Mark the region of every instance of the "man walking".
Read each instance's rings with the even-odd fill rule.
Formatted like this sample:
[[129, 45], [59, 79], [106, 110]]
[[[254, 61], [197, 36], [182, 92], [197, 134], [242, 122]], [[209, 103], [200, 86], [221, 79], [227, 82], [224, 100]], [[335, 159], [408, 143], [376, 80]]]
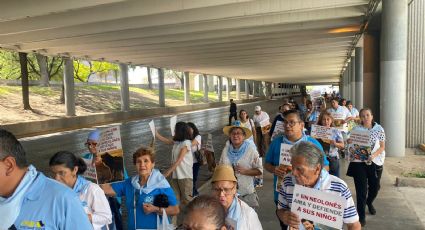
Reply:
[[228, 123], [229, 127], [232, 123], [232, 116], [236, 121], [237, 119], [237, 107], [236, 103], [234, 103], [233, 99], [230, 99], [230, 106], [229, 113], [230, 111], [229, 118], [229, 125]]

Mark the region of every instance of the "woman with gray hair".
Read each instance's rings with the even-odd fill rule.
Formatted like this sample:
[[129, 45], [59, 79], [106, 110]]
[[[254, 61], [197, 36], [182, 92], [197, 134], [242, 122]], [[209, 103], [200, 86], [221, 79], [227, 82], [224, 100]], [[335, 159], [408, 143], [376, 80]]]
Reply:
[[292, 172], [285, 177], [280, 190], [279, 189], [278, 204], [278, 209], [277, 214], [279, 218], [285, 225], [296, 228], [301, 228], [301, 222], [299, 216], [295, 213], [291, 212], [292, 198], [295, 184], [323, 191], [330, 194], [343, 197], [346, 201], [343, 217], [343, 221], [350, 230], [355, 229], [361, 229], [358, 216], [351, 193], [346, 183], [339, 178], [329, 174], [326, 170], [323, 169], [324, 161], [324, 156], [322, 151], [313, 144], [308, 142], [303, 141], [295, 145], [290, 149], [292, 169]]

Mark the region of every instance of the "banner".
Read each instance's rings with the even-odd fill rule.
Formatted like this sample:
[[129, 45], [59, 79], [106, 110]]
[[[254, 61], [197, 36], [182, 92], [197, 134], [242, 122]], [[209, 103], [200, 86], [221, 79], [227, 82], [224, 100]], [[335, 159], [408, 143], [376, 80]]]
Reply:
[[327, 140], [331, 140], [333, 132], [333, 128], [331, 127], [327, 127], [316, 125], [313, 124], [311, 130], [311, 137], [318, 139]]
[[[286, 144], [282, 143], [281, 145], [279, 161], [279, 166], [278, 166], [280, 170], [285, 171], [285, 175], [291, 171], [292, 170], [291, 163], [291, 156], [289, 152], [293, 145]], [[282, 185], [283, 179], [283, 177], [281, 177], [277, 176], [277, 178], [275, 190], [278, 192]]]
[[315, 189], [306, 187], [299, 185], [295, 185], [293, 193], [291, 212], [296, 213], [300, 218], [308, 221], [314, 225], [314, 229], [327, 229], [331, 228], [338, 229], [342, 229], [343, 225], [343, 218], [345, 206], [346, 201], [344, 197], [334, 194], [329, 193]]
[[350, 136], [351, 144], [348, 145], [348, 150], [350, 157], [350, 161], [367, 161], [371, 153], [371, 147], [369, 141], [370, 136], [370, 132], [367, 130], [353, 130], [350, 132]]

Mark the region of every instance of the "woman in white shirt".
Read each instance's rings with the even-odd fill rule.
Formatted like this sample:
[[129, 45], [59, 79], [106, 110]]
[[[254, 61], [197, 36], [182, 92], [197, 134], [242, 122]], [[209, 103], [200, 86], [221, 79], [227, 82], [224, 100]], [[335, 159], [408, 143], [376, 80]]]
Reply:
[[240, 121], [242, 126], [251, 130], [252, 134], [252, 136], [248, 138], [249, 140], [253, 141], [254, 145], [256, 142], [256, 132], [254, 122], [251, 118], [250, 119], [248, 114], [244, 109], [240, 110], [239, 115]]
[[196, 184], [199, 172], [199, 168], [203, 162], [199, 162], [196, 157], [195, 154], [197, 152], [200, 154], [204, 154], [199, 150], [201, 150], [202, 142], [201, 144], [202, 139], [201, 134], [200, 136], [199, 131], [195, 124], [191, 122], [187, 122], [188, 128], [192, 143], [191, 148], [193, 155], [193, 195], [194, 197], [198, 195], [197, 187]]
[[107, 225], [112, 222], [112, 216], [108, 201], [102, 189], [98, 185], [87, 180], [82, 175], [87, 168], [87, 167], [83, 159], [74, 155], [73, 153], [66, 151], [60, 151], [50, 158], [49, 165], [54, 177], [54, 179], [73, 189], [78, 195], [92, 225], [94, 230], [107, 229]]
[[[184, 208], [191, 200], [193, 196], [193, 164], [192, 143], [190, 137], [188, 125], [184, 122], [177, 122], [175, 126], [175, 134], [172, 139], [165, 138], [156, 130], [156, 138], [161, 141], [167, 144], [173, 145], [172, 152], [171, 166], [162, 174], [166, 177], [172, 176], [170, 184], [173, 189], [177, 199], [180, 201], [180, 210], [184, 210]], [[182, 216], [181, 213], [178, 217], [177, 224], [181, 224], [182, 220]]]

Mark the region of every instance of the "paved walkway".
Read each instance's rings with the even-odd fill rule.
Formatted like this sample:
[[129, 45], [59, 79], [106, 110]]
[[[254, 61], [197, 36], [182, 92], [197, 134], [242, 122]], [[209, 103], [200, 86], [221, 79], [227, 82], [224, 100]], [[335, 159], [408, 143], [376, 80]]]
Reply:
[[[367, 223], [363, 229], [394, 230], [398, 229], [409, 230], [421, 230], [425, 229], [425, 222], [422, 223], [418, 216], [425, 220], [425, 188], [399, 188], [394, 186], [394, 182], [386, 172], [384, 167], [381, 183], [381, 189], [374, 204], [377, 211], [377, 215], [373, 216], [367, 213], [366, 219]], [[257, 190], [260, 201], [260, 207], [257, 212], [264, 230], [271, 230], [280, 229], [275, 212], [275, 205], [273, 201], [273, 194], [272, 190], [273, 184], [273, 175], [265, 171], [264, 180], [264, 186]], [[341, 159], [341, 169], [342, 179], [346, 181], [355, 199], [355, 191], [353, 179], [344, 175], [349, 164]], [[199, 191], [206, 195], [211, 189], [208, 181]]]

